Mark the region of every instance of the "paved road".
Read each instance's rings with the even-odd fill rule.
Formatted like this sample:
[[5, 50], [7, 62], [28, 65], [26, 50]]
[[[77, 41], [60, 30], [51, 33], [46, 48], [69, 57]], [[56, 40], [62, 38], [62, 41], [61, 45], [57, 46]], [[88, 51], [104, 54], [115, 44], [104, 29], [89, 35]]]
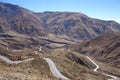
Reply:
[[[118, 77], [108, 74], [102, 72], [102, 74], [106, 76], [110, 77], [112, 78], [107, 80], [120, 80]], [[96, 64], [92, 59], [87, 56], [85, 57], [90, 60], [96, 67], [94, 70], [96, 73], [98, 71], [99, 67], [100, 66]]]
[[23, 62], [27, 62], [33, 60], [34, 60], [34, 58], [26, 59], [26, 60], [14, 61], [11, 60], [6, 57], [0, 55], [0, 59], [5, 62], [9, 64], [18, 64]]
[[53, 75], [60, 79], [65, 80], [71, 80], [69, 79], [60, 73], [58, 69], [56, 67], [54, 63], [51, 59], [47, 58], [44, 58], [44, 60], [46, 60], [48, 64]]
[[96, 73], [97, 71], [99, 68], [99, 67], [92, 59], [87, 56], [86, 55], [87, 59], [89, 59], [96, 67], [94, 70]]
[[115, 76], [109, 74], [103, 73], [102, 74], [107, 76], [112, 78], [107, 80], [120, 80], [120, 79], [119, 79]]

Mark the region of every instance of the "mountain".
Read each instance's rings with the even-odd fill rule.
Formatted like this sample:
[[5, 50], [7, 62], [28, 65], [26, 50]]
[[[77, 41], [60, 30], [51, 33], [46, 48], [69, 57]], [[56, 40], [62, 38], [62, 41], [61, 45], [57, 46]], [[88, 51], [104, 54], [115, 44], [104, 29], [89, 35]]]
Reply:
[[51, 34], [52, 35], [56, 38], [59, 38], [59, 35], [61, 39], [62, 38], [75, 41], [86, 39], [92, 39], [102, 34], [106, 33], [115, 32], [119, 32], [120, 30], [120, 24], [117, 23], [113, 21], [107, 21], [91, 18], [81, 13], [73, 12], [46, 12], [36, 13], [32, 11], [26, 9], [16, 5], [14, 5], [7, 3], [0, 2], [0, 33], [11, 34], [9, 35], [16, 34], [21, 34], [31, 36], [42, 36], [47, 37]]
[[[100, 62], [102, 62], [102, 67], [104, 63], [105, 64], [110, 65], [118, 70], [115, 70], [113, 68], [109, 67], [110, 70], [108, 71], [111, 71], [111, 74], [116, 74], [117, 76], [119, 72], [120, 73], [120, 71], [118, 69], [120, 68], [120, 33], [109, 33], [107, 34], [102, 35], [98, 37], [96, 37], [96, 38], [89, 41], [84, 41], [78, 44], [72, 45], [71, 48], [72, 49], [75, 51], [79, 52], [81, 54], [87, 55], [92, 57]], [[104, 71], [108, 70], [107, 68], [103, 68]], [[120, 74], [118, 75], [120, 76]], [[105, 65], [104, 66], [107, 66]]]
[[17, 49], [30, 48], [32, 46], [39, 45], [39, 46], [45, 43], [47, 42], [40, 40], [38, 37], [37, 38], [36, 40], [35, 36], [44, 36], [46, 35], [44, 31], [44, 29], [42, 25], [42, 21], [37, 17], [35, 13], [31, 11], [21, 7], [17, 5], [14, 5], [7, 3], [0, 2], [0, 46], [2, 47], [6, 47], [4, 48], [8, 47], [10, 49]]
[[44, 30], [43, 29], [41, 20], [34, 14], [35, 13], [31, 11], [23, 8], [19, 6], [6, 3], [4, 3], [0, 2], [0, 29], [1, 33], [8, 33], [8, 35], [10, 31], [11, 32], [15, 33], [16, 32], [20, 34], [24, 34], [35, 35], [44, 35], [40, 33], [43, 33]]
[[113, 21], [107, 21], [91, 18], [81, 13], [69, 12], [46, 12], [42, 13], [37, 13], [42, 21], [43, 21], [43, 25], [44, 27], [47, 32], [52, 33], [56, 35], [61, 35], [65, 34], [67, 36], [71, 39], [73, 40], [76, 39], [80, 40], [87, 39], [92, 39], [102, 34], [106, 33], [115, 32], [119, 32], [120, 30], [120, 24], [117, 23]]
[[116, 67], [120, 67], [120, 55], [119, 50], [120, 52], [120, 33], [108, 33], [110, 34], [105, 34], [98, 37], [89, 41], [86, 41], [82, 43], [80, 43], [74, 46], [74, 49], [81, 53], [82, 54], [90, 55], [91, 56], [95, 57], [99, 60], [100, 60], [114, 64]]
[[[119, 72], [120, 64], [119, 66], [120, 60], [120, 32], [120, 24], [117, 23], [113, 21], [107, 21], [91, 18], [81, 13], [73, 12], [46, 12], [36, 13], [32, 11], [28, 10], [17, 5], [14, 5], [7, 3], [0, 2], [0, 75], [0, 80], [58, 80], [58, 78], [54, 76], [51, 72], [51, 70], [48, 65], [44, 58], [49, 58], [53, 61], [60, 72], [65, 76], [71, 80], [107, 80], [112, 78], [104, 74], [110, 74], [115, 76], [120, 77], [120, 70]], [[95, 72], [96, 65], [91, 62], [86, 56], [89, 56], [95, 63], [99, 65], [100, 68]], [[25, 62], [18, 64], [9, 64], [4, 61], [7, 60], [10, 62], [22, 61], [26, 61]], [[25, 60], [30, 58], [34, 58], [34, 60], [30, 61]], [[7, 57], [5, 58], [1, 57], [2, 56]]]
[[[80, 47], [77, 47], [78, 49], [81, 53], [85, 53], [89, 52], [90, 55], [99, 56], [100, 54], [100, 58], [101, 58], [106, 61], [111, 61], [111, 60], [116, 62], [113, 63], [115, 63], [119, 62], [119, 58], [118, 56], [120, 55], [117, 47], [119, 47], [119, 36], [115, 35], [116, 33], [117, 35], [120, 30], [120, 24], [117, 23], [113, 21], [107, 21], [91, 18], [81, 13], [69, 12], [50, 12], [36, 13], [21, 7], [17, 5], [14, 5], [7, 3], [0, 2], [0, 46], [5, 48], [7, 47], [11, 49], [18, 49], [31, 48], [37, 46], [42, 46], [46, 49], [53, 49], [66, 47], [66, 45], [69, 45], [73, 43], [76, 44], [76, 41], [84, 40], [86, 39], [91, 40], [89, 41], [84, 43], [84, 41], [82, 43], [83, 45], [80, 44]], [[106, 32], [107, 34], [107, 35], [105, 34]], [[95, 47], [92, 46], [95, 45]], [[115, 60], [114, 60], [114, 56], [115, 58]], [[113, 37], [115, 38], [110, 38]], [[113, 56], [110, 55], [115, 55]]]

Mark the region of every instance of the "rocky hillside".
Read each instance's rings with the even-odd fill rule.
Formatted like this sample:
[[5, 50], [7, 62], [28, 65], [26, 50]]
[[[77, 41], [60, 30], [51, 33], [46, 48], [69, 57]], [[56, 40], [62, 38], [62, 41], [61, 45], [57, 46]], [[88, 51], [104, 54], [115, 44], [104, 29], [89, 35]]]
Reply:
[[[106, 80], [110, 77], [103, 75], [105, 74], [100, 74], [103, 72], [111, 74], [120, 77], [120, 70], [119, 72], [120, 64], [120, 32], [120, 24], [117, 23], [113, 21], [107, 21], [96, 19], [91, 18], [81, 13], [73, 12], [46, 12], [36, 13], [32, 11], [28, 10], [17, 5], [14, 5], [7, 3], [0, 2], [0, 55], [2, 55], [14, 61], [19, 60], [23, 60], [28, 58], [32, 58], [36, 59], [32, 61], [27, 63], [23, 63], [16, 65], [12, 65], [8, 64], [1, 60], [0, 61], [0, 80], [14, 80], [18, 79], [27, 80], [58, 80], [57, 78], [53, 76], [48, 65], [44, 60], [43, 58], [48, 58], [52, 59], [55, 63], [60, 72], [72, 80], [89, 80], [87, 79], [96, 80]], [[101, 69], [97, 70], [102, 72], [94, 72], [93, 70], [96, 66], [91, 63], [90, 60], [87, 59], [85, 55], [89, 55], [99, 66], [100, 64], [100, 68]], [[68, 44], [69, 45], [71, 46], [67, 49]], [[108, 70], [106, 66], [106, 65], [110, 68]]]
[[46, 36], [47, 38], [47, 35], [52, 34], [56, 36], [62, 35], [63, 36], [65, 35], [64, 39], [65, 38], [66, 38], [70, 40], [74, 40], [91, 39], [96, 37], [99, 35], [109, 32], [119, 32], [120, 30], [120, 24], [117, 23], [113, 21], [105, 21], [97, 19], [94, 19], [87, 16], [81, 13], [69, 12], [50, 12], [36, 13], [26, 9], [19, 6], [6, 3], [0, 2], [0, 33], [13, 34], [20, 34], [41, 36]]
[[82, 54], [89, 55], [94, 57], [99, 60], [109, 63], [116, 67], [119, 67], [120, 69], [120, 33], [108, 33], [110, 34], [105, 34], [96, 38], [91, 40], [92, 41], [87, 41], [76, 45], [75, 44], [74, 49]]
[[119, 32], [120, 30], [120, 24], [117, 23], [113, 21], [105, 21], [97, 19], [94, 19], [87, 16], [81, 13], [67, 12], [43, 12], [45, 13], [40, 13], [38, 14], [40, 18], [43, 22], [43, 25], [45, 29], [47, 32], [60, 35], [61, 34], [66, 34], [69, 38], [74, 39], [91, 39], [97, 37], [97, 36], [105, 33], [114, 32]]
[[30, 11], [19, 6], [5, 3], [0, 2], [0, 32], [3, 33], [10, 33], [10, 32], [14, 33], [16, 32], [22, 34], [37, 35], [42, 35], [44, 34], [40, 34], [44, 31], [43, 29], [41, 20], [33, 13], [35, 12]]

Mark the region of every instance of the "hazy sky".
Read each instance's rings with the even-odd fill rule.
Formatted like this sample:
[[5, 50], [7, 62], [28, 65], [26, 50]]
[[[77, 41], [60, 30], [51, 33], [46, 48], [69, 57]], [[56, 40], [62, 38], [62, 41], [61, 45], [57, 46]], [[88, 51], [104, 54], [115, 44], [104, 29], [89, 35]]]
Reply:
[[36, 12], [51, 11], [59, 11], [64, 12], [62, 11], [76, 12], [80, 12], [85, 14], [93, 18], [97, 18], [105, 20], [114, 20], [120, 23], [120, 0], [0, 0], [0, 1], [10, 3], [19, 5], [23, 7], [31, 10]]

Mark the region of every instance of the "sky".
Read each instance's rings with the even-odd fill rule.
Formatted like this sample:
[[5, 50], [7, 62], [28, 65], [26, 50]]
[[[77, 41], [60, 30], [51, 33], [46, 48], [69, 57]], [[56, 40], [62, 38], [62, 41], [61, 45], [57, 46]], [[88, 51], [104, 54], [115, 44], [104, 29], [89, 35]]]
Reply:
[[35, 12], [53, 11], [58, 11], [62, 12], [66, 11], [71, 12], [80, 12], [87, 15], [88, 16], [94, 18], [96, 18], [104, 20], [113, 20], [118, 22], [119, 24], [120, 22], [120, 0], [0, 0], [1, 2], [5, 2], [15, 4], [20, 6], [26, 8]]

